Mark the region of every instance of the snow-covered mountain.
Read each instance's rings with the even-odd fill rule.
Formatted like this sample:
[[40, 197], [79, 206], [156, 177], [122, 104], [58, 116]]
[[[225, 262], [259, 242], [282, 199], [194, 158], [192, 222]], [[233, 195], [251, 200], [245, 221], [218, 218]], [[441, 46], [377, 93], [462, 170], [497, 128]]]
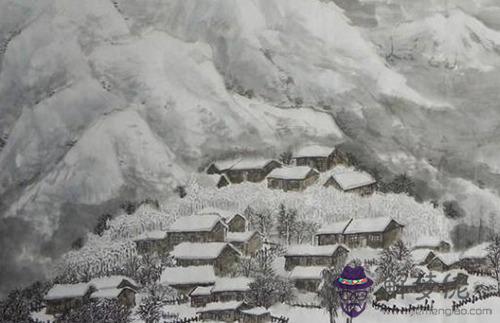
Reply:
[[[428, 61], [463, 63], [464, 68], [499, 82], [492, 74], [498, 67], [500, 34], [478, 20], [481, 5], [464, 11], [455, 10], [448, 16], [423, 10], [412, 16], [407, 14], [410, 2], [372, 1], [369, 19], [377, 21], [376, 27], [357, 26], [346, 7], [331, 1], [305, 0], [113, 0], [0, 0], [0, 135], [8, 138], [0, 153], [0, 213], [6, 229], [1, 241], [15, 241], [2, 262], [12, 264], [6, 272], [13, 276], [19, 266], [30, 268], [66, 249], [73, 240], [91, 228], [97, 215], [116, 206], [122, 201], [170, 195], [174, 187], [185, 182], [187, 175], [216, 154], [232, 151], [267, 155], [304, 141], [315, 141], [331, 144], [347, 141], [367, 159], [386, 168], [388, 173], [407, 172], [423, 178], [438, 196], [448, 191], [458, 173], [464, 174], [467, 185], [476, 186], [468, 172], [473, 165], [457, 166], [451, 161], [447, 170], [437, 166], [443, 155], [454, 157], [477, 148], [472, 144], [444, 143], [442, 138], [468, 138], [472, 135], [460, 127], [466, 124], [482, 124], [485, 134], [476, 135], [487, 140], [498, 124], [499, 116], [491, 103], [496, 101], [494, 92], [470, 118], [470, 109], [463, 107], [464, 103], [424, 83], [430, 77], [438, 81], [442, 74], [413, 63], [412, 68], [426, 71], [424, 82], [402, 66], [389, 64], [379, 46], [394, 32], [393, 42], [406, 47], [418, 42], [419, 54]], [[12, 236], [17, 231], [8, 229], [25, 225], [29, 234]], [[487, 183], [492, 190], [499, 188], [500, 180], [494, 179]], [[468, 98], [485, 94], [478, 89], [463, 95]], [[405, 23], [387, 27], [402, 16]], [[451, 79], [454, 85], [465, 81]], [[488, 166], [482, 176], [490, 175]]]

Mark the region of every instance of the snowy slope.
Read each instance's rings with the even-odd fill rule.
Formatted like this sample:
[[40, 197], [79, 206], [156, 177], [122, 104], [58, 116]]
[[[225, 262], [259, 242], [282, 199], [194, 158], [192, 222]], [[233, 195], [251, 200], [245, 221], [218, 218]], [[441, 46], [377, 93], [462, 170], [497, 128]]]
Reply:
[[412, 21], [404, 22], [396, 26], [383, 31], [385, 37], [391, 37], [396, 55], [407, 55], [422, 56], [431, 66], [436, 67], [442, 66], [450, 69], [461, 68], [472, 68], [482, 70], [489, 70], [500, 65], [500, 32], [490, 29], [479, 20], [459, 9], [435, 13], [426, 17]]

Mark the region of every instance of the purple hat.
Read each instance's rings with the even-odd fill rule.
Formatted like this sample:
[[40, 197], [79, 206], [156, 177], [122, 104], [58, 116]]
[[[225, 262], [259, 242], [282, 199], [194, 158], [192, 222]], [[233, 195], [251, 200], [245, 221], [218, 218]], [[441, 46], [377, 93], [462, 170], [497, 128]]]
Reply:
[[365, 272], [363, 267], [359, 266], [355, 267], [346, 266], [343, 270], [339, 277], [335, 280], [335, 284], [337, 288], [351, 290], [366, 289], [373, 285], [373, 280], [366, 276]]

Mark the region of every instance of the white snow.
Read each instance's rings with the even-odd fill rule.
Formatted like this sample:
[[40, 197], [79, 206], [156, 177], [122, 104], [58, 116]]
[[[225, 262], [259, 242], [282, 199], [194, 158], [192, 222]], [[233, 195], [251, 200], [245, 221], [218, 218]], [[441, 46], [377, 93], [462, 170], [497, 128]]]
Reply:
[[246, 231], [244, 232], [228, 232], [227, 235], [226, 240], [229, 242], [246, 242], [252, 238], [257, 232], [255, 231]]
[[307, 245], [292, 245], [287, 248], [286, 256], [332, 256], [336, 251], [340, 247], [347, 249], [345, 246], [336, 244], [337, 245], [325, 245], [321, 246]]
[[236, 310], [240, 308], [244, 303], [245, 302], [237, 301], [231, 301], [227, 302], [217, 302], [209, 303], [203, 308], [199, 310], [198, 309], [198, 313], [208, 312], [215, 311]]
[[444, 264], [449, 266], [454, 264], [461, 260], [461, 253], [455, 252], [451, 252], [449, 253], [436, 253], [434, 259], [438, 259], [442, 261]]
[[229, 169], [234, 170], [244, 170], [257, 169], [261, 169], [265, 167], [270, 163], [273, 162], [277, 162], [276, 160], [263, 158], [243, 158]]
[[246, 291], [250, 290], [249, 284], [253, 282], [253, 278], [241, 277], [232, 277], [234, 278], [226, 277], [221, 278], [217, 278], [216, 282], [212, 289], [212, 292], [238, 291]]
[[369, 174], [367, 172], [355, 170], [351, 170], [349, 171], [333, 173], [332, 178], [338, 183], [342, 190], [346, 191], [366, 186], [376, 183], [376, 180]]
[[486, 242], [479, 244], [470, 248], [466, 250], [461, 253], [461, 258], [484, 258], [486, 257], [488, 253], [487, 248], [490, 244], [489, 242]]
[[165, 231], [156, 230], [152, 231], [147, 231], [133, 238], [134, 241], [149, 240], [161, 240], [166, 238], [167, 234], [167, 232]]
[[125, 276], [115, 275], [113, 276], [101, 277], [90, 280], [88, 284], [94, 286], [95, 288], [99, 290], [111, 288], [117, 288], [123, 281], [127, 281], [132, 285], [138, 287], [139, 285], [132, 279]]
[[323, 271], [327, 268], [326, 267], [316, 266], [306, 266], [308, 267], [301, 266], [297, 266], [293, 268], [293, 269], [290, 273], [289, 277], [291, 280], [310, 279], [321, 279], [321, 275]]
[[215, 272], [212, 266], [191, 266], [187, 267], [168, 267], [164, 269], [161, 275], [160, 282], [161, 284], [170, 285], [197, 284], [214, 284], [216, 280]]
[[211, 207], [207, 207], [202, 209], [202, 210], [197, 212], [197, 215], [216, 215], [222, 218], [223, 218], [227, 221], [231, 221], [234, 216], [241, 213], [235, 210], [225, 210], [217, 208]]
[[301, 180], [305, 179], [310, 172], [313, 171], [317, 173], [317, 171], [307, 166], [297, 166], [295, 167], [287, 167], [277, 168], [272, 171], [268, 176], [268, 178], [280, 179], [295, 180]]
[[221, 223], [223, 224], [218, 216], [213, 214], [208, 214], [206, 215], [194, 215], [182, 217], [178, 218], [170, 227], [168, 231], [171, 232], [199, 232], [210, 231], [214, 228], [216, 224]]
[[427, 236], [423, 236], [413, 245], [414, 249], [416, 247], [429, 247], [427, 248], [435, 247], [439, 247], [441, 242], [445, 242], [450, 243], [446, 241], [439, 238], [440, 237]]
[[414, 249], [416, 250], [412, 250], [411, 253], [412, 258], [416, 264], [418, 264], [423, 263], [430, 253], [435, 254], [433, 250], [429, 249]]
[[323, 226], [318, 230], [318, 234], [340, 234], [344, 232], [347, 226], [352, 220], [353, 219], [350, 219], [346, 221], [337, 222]]
[[118, 297], [124, 290], [129, 290], [134, 291], [133, 289], [129, 288], [119, 288], [121, 289], [113, 288], [106, 288], [108, 289], [99, 290], [95, 292], [90, 295], [90, 298], [94, 298], [101, 299], [101, 298], [106, 299], [114, 299]]
[[44, 298], [46, 300], [53, 300], [69, 298], [82, 297], [87, 293], [90, 287], [88, 283], [79, 283], [77, 284], [56, 284], [49, 290]]
[[293, 153], [293, 158], [308, 157], [325, 157], [325, 158], [329, 156], [333, 153], [335, 152], [335, 147], [330, 147], [318, 145], [309, 145], [311, 146], [306, 146], [299, 149]]
[[353, 218], [343, 233], [348, 234], [359, 233], [372, 232], [383, 232], [387, 227], [392, 220], [392, 218], [388, 217], [378, 217], [374, 218]]
[[218, 161], [213, 162], [213, 165], [220, 171], [226, 171], [230, 169], [240, 161], [240, 159], [234, 159], [230, 160], [226, 160]]
[[213, 286], [198, 286], [188, 295], [193, 296], [206, 296], [210, 295], [212, 290]]
[[378, 249], [367, 247], [363, 247], [361, 248], [354, 248], [350, 250], [349, 255], [347, 260], [349, 263], [349, 261], [354, 259], [358, 259], [362, 261], [369, 260], [377, 259], [382, 251], [382, 249]]
[[219, 242], [196, 243], [184, 242], [174, 247], [173, 251], [169, 254], [178, 259], [216, 259], [221, 254], [223, 250], [227, 247], [231, 248], [239, 254], [240, 252], [236, 250], [236, 248], [229, 243]]
[[254, 307], [254, 308], [243, 310], [240, 312], [247, 314], [257, 316], [265, 315], [270, 313], [270, 311], [263, 307]]

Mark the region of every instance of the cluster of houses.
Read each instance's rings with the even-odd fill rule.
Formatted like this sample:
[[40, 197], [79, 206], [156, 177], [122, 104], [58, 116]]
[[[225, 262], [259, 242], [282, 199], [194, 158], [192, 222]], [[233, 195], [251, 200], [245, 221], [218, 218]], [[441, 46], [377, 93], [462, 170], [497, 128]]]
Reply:
[[488, 267], [487, 252], [488, 243], [483, 243], [463, 251], [455, 252], [451, 252], [452, 247], [450, 243], [446, 241], [429, 237], [424, 237], [413, 246], [411, 254], [416, 266], [410, 278], [404, 282], [397, 285], [394, 290], [389, 291], [383, 286], [378, 289], [375, 293], [377, 300], [387, 300], [403, 294], [412, 293], [416, 293], [424, 291], [439, 292], [449, 292], [468, 285], [468, 274], [488, 274], [490, 270]]
[[[400, 238], [404, 226], [389, 217], [376, 217], [372, 218], [366, 218], [352, 219], [327, 225], [320, 229], [316, 236], [316, 245], [300, 245], [290, 246], [285, 255], [285, 270], [289, 272], [289, 279], [294, 282], [295, 286], [299, 290], [310, 292], [317, 292], [322, 280], [322, 273], [324, 269], [334, 266], [342, 266], [350, 259], [359, 257], [367, 247], [374, 248], [383, 248], [390, 245]], [[370, 249], [370, 256], [375, 257], [376, 253], [375, 249]]]
[[[206, 170], [207, 174], [217, 176], [216, 184], [218, 188], [233, 184], [245, 182], [261, 182], [267, 179], [267, 186], [271, 189], [279, 189], [285, 191], [301, 191], [317, 182], [320, 178], [320, 174], [331, 170], [334, 166], [347, 163], [346, 157], [334, 148], [317, 145], [303, 147], [291, 154], [291, 165], [285, 165], [273, 159], [251, 158], [241, 158], [234, 160], [217, 161], [210, 164]], [[373, 193], [377, 186], [376, 180], [368, 173], [350, 168], [343, 168], [342, 171], [334, 171], [324, 183], [324, 187], [334, 187], [345, 192], [354, 192], [364, 195]]]
[[258, 232], [248, 230], [247, 220], [241, 213], [211, 208], [205, 208], [194, 215], [178, 218], [167, 231], [146, 233], [134, 239], [138, 250], [143, 253], [154, 252], [168, 253], [175, 260], [176, 266], [165, 268], [161, 275], [160, 284], [174, 288], [180, 295], [189, 296], [191, 306], [197, 308], [197, 312], [202, 320], [214, 320], [230, 322], [237, 320], [244, 322], [262, 323], [271, 321], [271, 316], [268, 310], [261, 308], [253, 308], [244, 302], [250, 291], [251, 278], [233, 277], [241, 257], [254, 255], [262, 246], [262, 238]]
[[55, 284], [47, 293], [44, 298], [46, 305], [46, 314], [59, 314], [81, 305], [89, 301], [103, 299], [109, 299], [114, 300], [123, 305], [129, 307], [135, 306], [135, 297], [139, 286], [135, 281], [130, 278], [122, 276], [110, 276], [93, 279], [87, 283], [65, 284]]

